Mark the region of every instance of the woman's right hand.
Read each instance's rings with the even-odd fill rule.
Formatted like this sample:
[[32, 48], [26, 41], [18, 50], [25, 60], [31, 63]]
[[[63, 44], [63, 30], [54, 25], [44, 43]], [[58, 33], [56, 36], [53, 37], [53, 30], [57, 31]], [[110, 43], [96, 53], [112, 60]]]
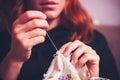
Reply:
[[31, 51], [32, 47], [36, 45], [37, 44], [44, 42], [46, 34], [46, 28], [47, 30], [49, 26], [46, 20], [47, 16], [46, 18], [46, 15], [39, 11], [26, 11], [26, 12], [16, 19], [14, 23], [13, 22], [12, 33], [11, 32], [12, 37], [11, 48], [9, 57], [15, 60], [24, 62], [25, 61], [29, 59], [31, 55]]
[[46, 15], [39, 11], [28, 11], [26, 12], [17, 18], [13, 24], [11, 35], [12, 36], [11, 43], [11, 47], [9, 53], [7, 55], [0, 64], [0, 77], [4, 78], [2, 79], [5, 80], [16, 80], [18, 75], [19, 75], [21, 68], [24, 62], [28, 60], [29, 59], [31, 55], [31, 51], [32, 47], [40, 43], [44, 42], [46, 34], [46, 28], [47, 30], [49, 26], [46, 20]]

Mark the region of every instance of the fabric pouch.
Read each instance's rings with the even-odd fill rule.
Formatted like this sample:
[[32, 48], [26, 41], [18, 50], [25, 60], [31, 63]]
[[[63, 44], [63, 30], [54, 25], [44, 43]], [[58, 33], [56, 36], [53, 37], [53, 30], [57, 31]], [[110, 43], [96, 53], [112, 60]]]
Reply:
[[64, 57], [61, 53], [60, 55], [60, 52], [56, 52], [56, 54], [54, 58], [51, 63], [50, 68], [49, 66], [48, 70], [46, 74], [44, 74], [44, 76], [43, 80], [88, 80], [89, 75], [87, 69], [87, 67], [85, 66], [82, 68], [78, 68], [78, 67], [77, 63], [75, 66], [72, 65], [70, 61], [70, 57], [66, 57], [68, 58]]

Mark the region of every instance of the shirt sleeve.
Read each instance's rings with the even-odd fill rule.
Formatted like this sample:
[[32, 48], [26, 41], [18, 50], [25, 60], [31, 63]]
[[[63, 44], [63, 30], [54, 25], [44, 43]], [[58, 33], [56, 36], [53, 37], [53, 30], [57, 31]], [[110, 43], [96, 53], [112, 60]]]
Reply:
[[107, 42], [104, 36], [100, 33], [96, 31], [95, 32], [95, 36], [93, 42], [89, 45], [95, 50], [96, 50], [97, 53], [100, 57], [100, 77], [109, 78], [107, 79], [114, 80], [119, 80], [119, 77], [117, 69], [115, 60], [111, 52]]
[[1, 78], [0, 76], [0, 80], [4, 80]]
[[11, 42], [11, 38], [10, 35], [6, 32], [0, 32], [0, 63], [2, 61], [5, 56], [6, 56], [9, 51]]

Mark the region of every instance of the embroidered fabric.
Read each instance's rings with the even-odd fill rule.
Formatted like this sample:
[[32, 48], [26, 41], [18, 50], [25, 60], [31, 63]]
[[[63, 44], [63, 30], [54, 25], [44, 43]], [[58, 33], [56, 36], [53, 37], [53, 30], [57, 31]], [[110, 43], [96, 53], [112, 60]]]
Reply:
[[88, 76], [88, 71], [87, 70], [85, 65], [83, 68], [78, 68], [78, 65], [73, 66], [70, 62], [70, 57], [66, 57], [68, 58], [64, 57], [61, 53], [60, 55], [60, 52], [56, 52], [56, 54], [54, 58], [51, 63], [51, 64], [48, 69], [47, 73], [42, 76], [44, 76], [43, 80], [88, 80], [89, 74]]

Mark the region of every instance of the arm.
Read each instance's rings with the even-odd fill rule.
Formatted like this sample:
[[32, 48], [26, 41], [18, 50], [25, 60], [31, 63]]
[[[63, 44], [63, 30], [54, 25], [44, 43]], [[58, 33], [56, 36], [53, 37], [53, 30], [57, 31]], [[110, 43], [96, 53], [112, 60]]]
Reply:
[[31, 55], [31, 51], [32, 47], [36, 45], [37, 44], [44, 42], [46, 34], [46, 31], [44, 31], [48, 28], [48, 24], [46, 20], [45, 21], [46, 17], [47, 16], [42, 13], [38, 11], [28, 11], [26, 12], [16, 19], [14, 23], [13, 24], [11, 35], [12, 37], [11, 41], [11, 45], [10, 50], [6, 56], [2, 61], [0, 64], [0, 75], [3, 79], [4, 80], [16, 80], [17, 77], [20, 72], [21, 69], [23, 64], [25, 64], [23, 63], [29, 59]]
[[118, 76], [119, 78], [118, 74], [115, 61], [113, 56], [110, 50], [107, 42], [105, 38], [102, 34], [97, 31], [95, 31], [95, 35], [94, 40], [90, 45], [94, 50], [96, 50], [97, 53], [100, 57], [100, 76], [103, 77], [108, 78], [112, 80], [119, 80]]
[[100, 64], [100, 76], [102, 76], [108, 78], [112, 80], [119, 80], [119, 77], [116, 65], [116, 63], [112, 54], [107, 44], [108, 43], [105, 43], [104, 47], [101, 51], [100, 50], [101, 54], [99, 54], [101, 59]]

